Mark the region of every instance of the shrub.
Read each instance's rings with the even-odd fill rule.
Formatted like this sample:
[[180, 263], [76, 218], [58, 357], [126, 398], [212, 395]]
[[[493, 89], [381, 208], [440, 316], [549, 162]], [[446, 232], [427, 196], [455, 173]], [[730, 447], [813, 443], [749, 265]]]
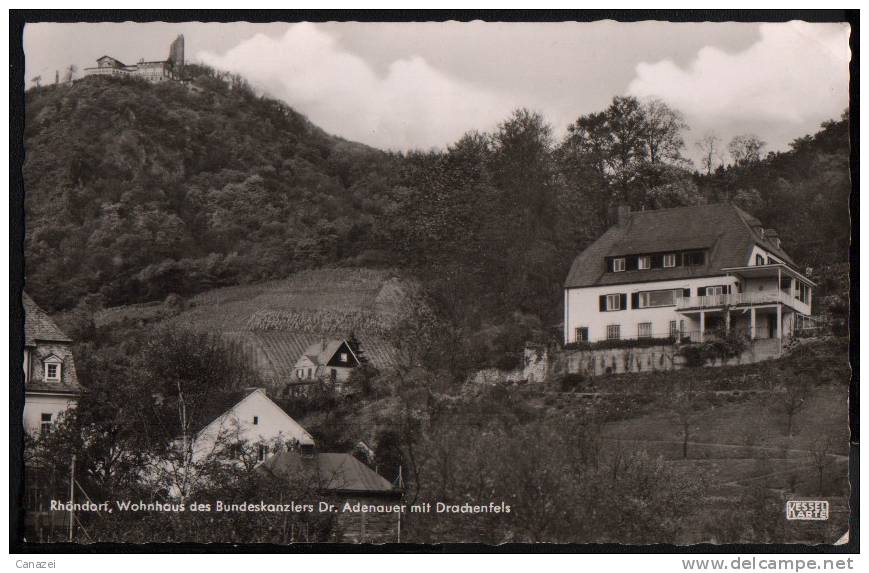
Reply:
[[565, 392], [574, 391], [580, 388], [587, 378], [581, 373], [568, 373], [560, 378], [559, 383], [560, 391]]
[[605, 340], [594, 342], [575, 342], [564, 345], [564, 350], [593, 350], [604, 349], [627, 348], [643, 348], [656, 346], [673, 345], [677, 341], [672, 337], [664, 338], [649, 338], [629, 339]]

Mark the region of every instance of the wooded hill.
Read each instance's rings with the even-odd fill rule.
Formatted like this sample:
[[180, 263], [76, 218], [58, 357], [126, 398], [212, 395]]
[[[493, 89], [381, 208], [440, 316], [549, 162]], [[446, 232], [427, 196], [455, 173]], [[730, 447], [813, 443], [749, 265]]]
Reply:
[[829, 120], [818, 133], [796, 140], [787, 152], [765, 155], [759, 138], [745, 137], [731, 144], [729, 159], [721, 163], [723, 144], [707, 139], [710, 160], [700, 174], [687, 160], [683, 115], [659, 101], [616, 96], [607, 109], [579, 117], [560, 142], [542, 115], [519, 108], [491, 133], [470, 132], [443, 151], [390, 154], [326, 134], [283, 103], [256, 95], [243, 78], [192, 65], [189, 84], [157, 84], [95, 77], [27, 91], [24, 176], [26, 195], [26, 289], [42, 307], [56, 312], [82, 304], [98, 307], [162, 300], [171, 294], [188, 296], [217, 287], [283, 278], [299, 270], [332, 266], [396, 268], [419, 279], [438, 318], [438, 366], [458, 373], [485, 361], [508, 366], [524, 341], [557, 338], [564, 278], [574, 256], [605, 231], [612, 208], [623, 203], [635, 209], [663, 208], [703, 202], [733, 201], [779, 232], [783, 247], [801, 264], [813, 267], [822, 287], [816, 299], [837, 295], [830, 305], [847, 314], [849, 222], [848, 120]]

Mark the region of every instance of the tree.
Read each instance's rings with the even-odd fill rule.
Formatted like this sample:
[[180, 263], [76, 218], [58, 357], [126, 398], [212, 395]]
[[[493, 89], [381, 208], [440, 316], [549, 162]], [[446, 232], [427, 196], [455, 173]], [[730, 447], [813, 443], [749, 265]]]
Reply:
[[793, 433], [793, 421], [795, 416], [807, 407], [807, 401], [811, 393], [811, 388], [806, 376], [795, 374], [793, 376], [787, 377], [787, 381], [778, 389], [778, 399], [779, 407], [784, 414], [787, 422], [786, 429], [786, 434], [791, 437]]
[[65, 75], [65, 82], [69, 83], [72, 82], [78, 69], [75, 64], [71, 64], [66, 68]]
[[728, 145], [728, 151], [732, 160], [737, 167], [745, 167], [759, 163], [763, 158], [763, 149], [767, 144], [754, 134], [742, 134], [732, 138]]
[[36, 88], [40, 88], [42, 79], [41, 75], [37, 75], [32, 78], [31, 81], [35, 86]]
[[695, 147], [701, 152], [701, 166], [707, 175], [711, 175], [716, 167], [721, 161], [721, 140], [714, 132], [707, 132], [701, 139], [695, 142]]
[[689, 128], [682, 113], [670, 107], [661, 100], [654, 98], [650, 98], [643, 103], [644, 125], [643, 129], [647, 152], [646, 159], [651, 163], [666, 163], [676, 165], [683, 165], [688, 162], [683, 155], [684, 143], [682, 132]]
[[700, 413], [700, 405], [697, 394], [689, 388], [678, 393], [672, 404], [672, 412], [680, 427], [682, 435], [682, 455], [683, 459], [687, 459], [691, 428], [698, 418]]
[[818, 481], [818, 495], [824, 495], [824, 471], [828, 463], [828, 457], [832, 443], [829, 437], [819, 437], [812, 441], [810, 448], [810, 453], [813, 466], [817, 473]]

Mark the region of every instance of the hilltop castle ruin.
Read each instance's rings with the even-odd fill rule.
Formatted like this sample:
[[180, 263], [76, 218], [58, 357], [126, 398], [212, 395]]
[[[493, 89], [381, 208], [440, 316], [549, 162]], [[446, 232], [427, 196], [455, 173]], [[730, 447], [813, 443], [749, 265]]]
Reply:
[[97, 75], [113, 77], [139, 77], [154, 83], [169, 80], [178, 80], [182, 79], [184, 64], [184, 35], [179, 35], [170, 46], [168, 59], [163, 61], [146, 61], [142, 59], [136, 64], [128, 65], [110, 56], [105, 55], [97, 59], [97, 67], [85, 68], [85, 76], [92, 76]]

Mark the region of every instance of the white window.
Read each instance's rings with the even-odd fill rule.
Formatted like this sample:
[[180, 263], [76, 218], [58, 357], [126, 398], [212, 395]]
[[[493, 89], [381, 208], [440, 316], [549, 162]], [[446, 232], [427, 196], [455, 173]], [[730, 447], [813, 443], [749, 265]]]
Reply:
[[341, 353], [340, 356], [340, 361], [343, 362], [347, 362], [348, 360], [348, 354], [346, 353]]
[[575, 332], [576, 336], [576, 342], [587, 342], [589, 339], [589, 331], [588, 327], [578, 327]]
[[720, 295], [724, 294], [724, 286], [717, 286], [706, 287], [706, 296]]
[[44, 377], [46, 382], [59, 382], [61, 379], [61, 369], [62, 365], [60, 360], [55, 356], [51, 356], [44, 361]]
[[638, 297], [639, 307], [643, 308], [669, 306], [675, 305], [675, 300], [677, 296], [681, 296], [681, 289], [677, 290], [671, 290], [661, 290], [640, 292]]
[[674, 339], [678, 338], [679, 331], [679, 327], [677, 321], [673, 320], [669, 322], [669, 337]]
[[620, 294], [610, 294], [606, 296], [606, 308], [608, 311], [617, 310], [621, 310], [621, 298]]
[[638, 268], [641, 270], [646, 270], [651, 268], [651, 260], [650, 256], [639, 256], [638, 259]]
[[613, 261], [613, 272], [620, 272], [625, 271], [625, 258], [614, 258]]
[[675, 267], [676, 261], [676, 254], [665, 254], [663, 257], [663, 268], [670, 268]]
[[620, 339], [620, 325], [617, 324], [613, 325], [607, 325], [607, 340], [616, 340]]
[[652, 323], [650, 322], [638, 323], [638, 338], [652, 338]]
[[45, 434], [51, 430], [53, 422], [51, 413], [41, 413], [40, 434]]

